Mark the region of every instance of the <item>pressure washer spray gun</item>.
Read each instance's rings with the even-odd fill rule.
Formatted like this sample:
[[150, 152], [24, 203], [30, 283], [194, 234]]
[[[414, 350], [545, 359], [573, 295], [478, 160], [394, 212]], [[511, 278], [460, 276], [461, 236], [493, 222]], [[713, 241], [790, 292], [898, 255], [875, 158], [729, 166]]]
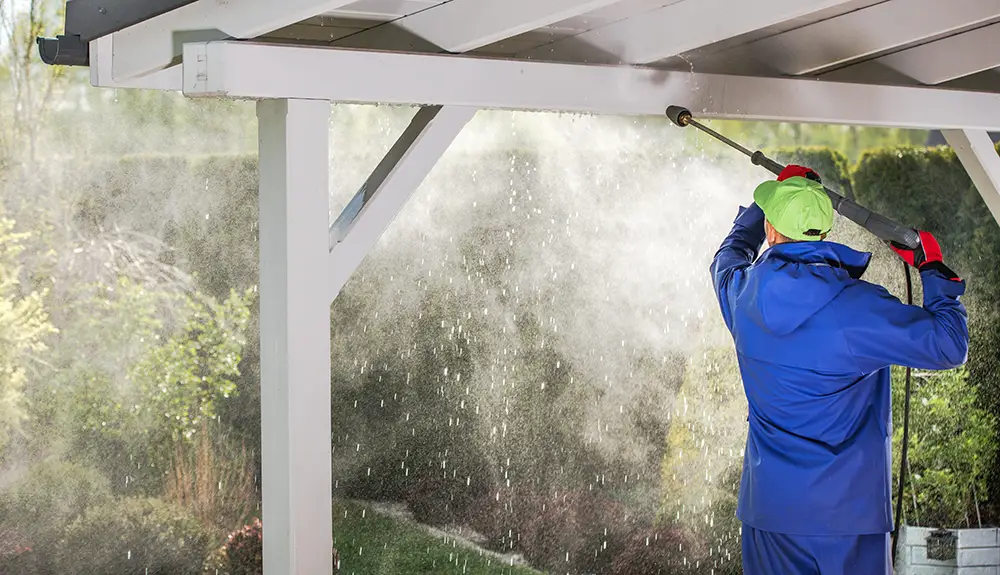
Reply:
[[[911, 249], [917, 249], [920, 244], [919, 235], [916, 230], [906, 227], [857, 204], [853, 201], [840, 195], [824, 186], [826, 192], [832, 201], [834, 209], [843, 216], [859, 225], [880, 239]], [[691, 112], [687, 109], [679, 106], [669, 106], [666, 110], [667, 117], [679, 127], [693, 126], [748, 156], [753, 164], [761, 166], [778, 176], [784, 170], [784, 166], [768, 158], [760, 151], [753, 152], [693, 119]]]

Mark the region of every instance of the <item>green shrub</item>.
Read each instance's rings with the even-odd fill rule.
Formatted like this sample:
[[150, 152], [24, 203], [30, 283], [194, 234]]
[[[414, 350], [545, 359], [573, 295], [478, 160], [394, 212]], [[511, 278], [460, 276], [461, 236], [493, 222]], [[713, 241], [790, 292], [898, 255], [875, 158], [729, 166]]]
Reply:
[[854, 198], [854, 193], [848, 159], [840, 152], [832, 148], [815, 146], [811, 147], [790, 147], [774, 148], [767, 151], [768, 155], [781, 164], [795, 164], [807, 166], [819, 173], [825, 185], [831, 189], [849, 198]]
[[155, 499], [126, 498], [112, 504], [91, 508], [68, 528], [59, 553], [59, 565], [61, 572], [82, 575], [200, 575], [206, 561], [216, 544], [215, 536], [197, 520], [179, 508]]
[[89, 507], [108, 503], [111, 499], [109, 482], [95, 470], [75, 464], [54, 461], [36, 465], [9, 490], [0, 495], [0, 532], [17, 534], [16, 546], [30, 547], [40, 555], [35, 559], [41, 567], [52, 568], [55, 553], [64, 530]]

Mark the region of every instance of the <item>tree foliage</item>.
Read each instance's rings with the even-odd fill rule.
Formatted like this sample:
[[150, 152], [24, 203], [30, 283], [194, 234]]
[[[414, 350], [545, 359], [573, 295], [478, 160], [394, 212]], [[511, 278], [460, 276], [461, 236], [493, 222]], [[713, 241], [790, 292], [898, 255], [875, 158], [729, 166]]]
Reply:
[[[967, 368], [943, 372], [914, 374], [913, 384], [907, 476], [908, 480], [904, 497], [906, 524], [951, 528], [980, 527], [985, 511], [982, 505], [995, 478], [995, 437], [997, 430], [997, 418], [977, 405], [975, 392], [970, 385]], [[895, 385], [893, 394], [895, 458], [900, 461], [904, 386]]]
[[[173, 454], [172, 446], [179, 442], [190, 442], [205, 422], [216, 417], [218, 405], [236, 392], [235, 385], [249, 314], [244, 296], [235, 294], [219, 304], [208, 298], [145, 293], [123, 281], [122, 290], [133, 292], [124, 304], [145, 306], [145, 311], [134, 314], [143, 326], [138, 329], [140, 344], [146, 344], [123, 378], [116, 372], [102, 372], [84, 368], [73, 388], [74, 398], [68, 418], [79, 427], [78, 439], [82, 453], [102, 450], [106, 464], [125, 466], [129, 462], [143, 462], [134, 469], [160, 469], [159, 476]], [[184, 309], [182, 322], [173, 330], [163, 330], [146, 299], [160, 298]], [[144, 488], [158, 487], [160, 482], [155, 481]], [[128, 475], [142, 477], [142, 473], [134, 471]]]
[[54, 331], [44, 307], [44, 293], [35, 291], [23, 294], [20, 284], [20, 268], [17, 259], [22, 250], [21, 242], [27, 235], [13, 232], [14, 222], [8, 219], [0, 219], [0, 344], [0, 427], [0, 455], [10, 438], [10, 432], [19, 429], [26, 416], [24, 397], [24, 388], [31, 363], [36, 360], [36, 355], [46, 350], [45, 338]]

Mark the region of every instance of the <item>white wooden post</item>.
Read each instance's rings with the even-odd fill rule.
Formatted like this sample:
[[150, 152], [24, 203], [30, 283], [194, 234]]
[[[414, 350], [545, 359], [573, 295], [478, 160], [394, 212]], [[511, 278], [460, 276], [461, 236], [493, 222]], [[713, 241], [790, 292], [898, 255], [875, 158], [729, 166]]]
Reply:
[[329, 203], [329, 101], [288, 99], [258, 101], [259, 140], [260, 304], [262, 435], [262, 481], [265, 575], [330, 575], [332, 571], [332, 541], [330, 328], [329, 293], [327, 286]]

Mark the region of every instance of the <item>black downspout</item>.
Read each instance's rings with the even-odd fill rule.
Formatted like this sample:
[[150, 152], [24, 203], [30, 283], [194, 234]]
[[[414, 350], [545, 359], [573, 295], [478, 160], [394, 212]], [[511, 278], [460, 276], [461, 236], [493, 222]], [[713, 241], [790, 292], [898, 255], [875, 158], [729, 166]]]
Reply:
[[65, 13], [64, 34], [51, 38], [40, 37], [36, 39], [42, 61], [49, 65], [74, 66], [89, 66], [89, 42], [197, 1], [198, 0], [66, 0]]

